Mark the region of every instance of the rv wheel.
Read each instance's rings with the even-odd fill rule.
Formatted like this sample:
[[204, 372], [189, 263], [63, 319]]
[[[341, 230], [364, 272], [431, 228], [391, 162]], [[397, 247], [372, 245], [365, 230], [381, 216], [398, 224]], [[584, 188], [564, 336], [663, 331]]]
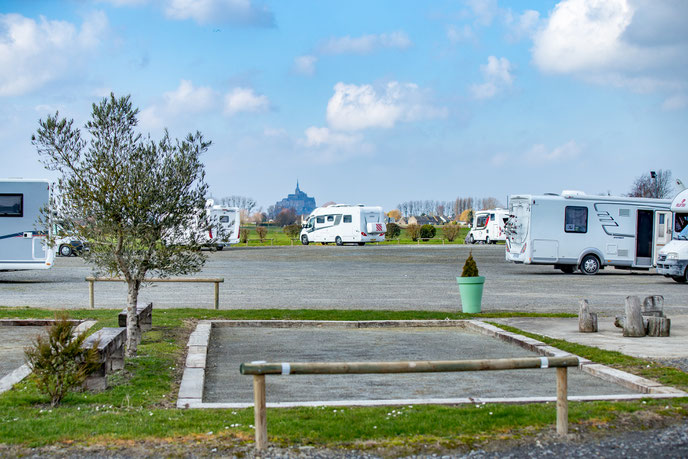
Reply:
[[338, 236], [335, 238], [335, 242], [337, 246], [342, 246], [343, 244], [342, 238]]
[[688, 282], [688, 265], [685, 270], [683, 276], [672, 276], [673, 280], [674, 280], [679, 283], [684, 283]]
[[309, 244], [308, 237], [305, 235], [304, 234], [301, 238], [301, 241], [303, 245], [307, 245]]
[[358, 242], [359, 247], [360, 246], [364, 246], [365, 244], [365, 242]]
[[491, 242], [489, 237], [490, 236], [486, 237], [485, 244], [490, 244]]
[[66, 244], [64, 244], [60, 246], [59, 251], [61, 256], [68, 257], [72, 255], [73, 251], [71, 246]]
[[469, 235], [468, 238], [468, 243], [473, 244], [475, 244], [475, 240], [473, 236], [474, 235]]
[[587, 275], [594, 275], [599, 271], [600, 267], [600, 263], [597, 257], [593, 255], [586, 255], [583, 259], [581, 263], [580, 268], [581, 272]]

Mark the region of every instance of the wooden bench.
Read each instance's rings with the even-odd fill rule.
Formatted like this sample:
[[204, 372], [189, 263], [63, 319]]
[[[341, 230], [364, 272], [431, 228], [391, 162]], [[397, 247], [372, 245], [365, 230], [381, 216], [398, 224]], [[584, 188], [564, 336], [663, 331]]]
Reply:
[[87, 390], [104, 390], [107, 386], [106, 375], [114, 371], [119, 370], [124, 368], [124, 347], [126, 339], [126, 328], [122, 328], [106, 327], [99, 330], [86, 338], [83, 344], [83, 348], [91, 348], [94, 342], [98, 341], [98, 351], [101, 364], [100, 368], [89, 376], [84, 384]]
[[[145, 305], [137, 305], [136, 310], [136, 315], [138, 324], [141, 332], [147, 331], [152, 328], [152, 314], [153, 304], [152, 302]], [[125, 308], [118, 314], [118, 323], [119, 327], [127, 327], [127, 308]]]
[[[143, 281], [143, 283], [175, 282], [184, 283], [189, 282], [210, 283], [214, 283], [214, 305], [215, 309], [219, 309], [219, 283], [224, 283], [224, 278], [148, 278]], [[88, 276], [84, 279], [89, 282], [89, 296], [90, 308], [94, 308], [94, 282], [126, 282], [126, 279], [120, 277], [112, 278], [105, 278]]]

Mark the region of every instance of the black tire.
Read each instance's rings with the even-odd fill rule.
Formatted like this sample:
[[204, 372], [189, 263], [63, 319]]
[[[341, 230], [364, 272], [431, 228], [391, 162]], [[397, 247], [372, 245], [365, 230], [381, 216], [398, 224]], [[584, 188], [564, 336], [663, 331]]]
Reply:
[[343, 241], [341, 237], [339, 236], [338, 235], [335, 239], [335, 243], [337, 246], [341, 246], [343, 245]]
[[559, 268], [563, 273], [568, 274], [572, 274], [575, 270], [575, 266], [573, 265], [564, 265], [566, 266], [562, 266]]
[[358, 242], [359, 247], [360, 246], [364, 246], [365, 244], [365, 242]]
[[309, 241], [307, 235], [305, 235], [305, 234], [301, 236], [301, 241], [302, 245], [308, 245], [309, 243]]
[[584, 274], [589, 275], [594, 275], [598, 273], [600, 268], [600, 261], [595, 255], [589, 254], [583, 258], [579, 267], [580, 271]]
[[490, 244], [491, 242], [489, 236], [487, 236], [485, 242], [485, 244]]
[[71, 245], [66, 244], [62, 244], [59, 248], [59, 252], [61, 256], [65, 257], [69, 257], [73, 255], [74, 252], [71, 246]]
[[224, 247], [223, 245], [219, 245], [215, 248], [217, 248], [217, 251], [222, 251]]
[[679, 283], [688, 283], [688, 265], [685, 270], [683, 276], [672, 276], [673, 280]]
[[475, 244], [475, 240], [472, 234], [468, 236], [468, 243], [471, 244]]

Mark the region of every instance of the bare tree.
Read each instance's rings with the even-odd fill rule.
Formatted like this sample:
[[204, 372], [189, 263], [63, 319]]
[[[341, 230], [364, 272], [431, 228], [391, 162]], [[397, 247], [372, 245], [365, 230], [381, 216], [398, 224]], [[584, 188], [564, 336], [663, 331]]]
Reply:
[[256, 202], [253, 198], [242, 196], [234, 195], [227, 197], [223, 197], [220, 201], [222, 205], [233, 207], [237, 207], [240, 209], [245, 210], [247, 215], [251, 215], [252, 211], [256, 206]]
[[59, 221], [69, 222], [70, 235], [89, 241], [90, 250], [85, 257], [86, 261], [96, 266], [99, 273], [122, 276], [128, 283], [126, 356], [136, 356], [140, 332], [136, 312], [139, 290], [149, 272], [162, 277], [197, 272], [203, 265], [206, 257], [199, 252], [207, 226], [196, 224], [205, 220], [205, 198], [208, 188], [204, 180], [205, 174], [200, 156], [212, 143], [205, 141], [200, 133], [190, 134], [183, 140], [172, 140], [166, 131], [159, 143], [136, 132], [138, 109], [133, 107], [129, 96], [118, 98], [111, 94], [99, 103], [92, 105], [92, 116], [83, 129], [89, 136], [84, 138], [72, 120], [60, 119], [58, 113], [39, 121], [39, 128], [31, 138], [45, 167], [60, 174], [52, 199], [52, 210]]
[[294, 224], [297, 219], [296, 211], [292, 208], [283, 208], [275, 218], [275, 223], [282, 227]]
[[628, 196], [633, 197], [658, 198], [668, 198], [672, 197], [673, 191], [673, 186], [671, 178], [671, 171], [661, 169], [656, 172], [645, 173], [636, 178], [630, 191]]

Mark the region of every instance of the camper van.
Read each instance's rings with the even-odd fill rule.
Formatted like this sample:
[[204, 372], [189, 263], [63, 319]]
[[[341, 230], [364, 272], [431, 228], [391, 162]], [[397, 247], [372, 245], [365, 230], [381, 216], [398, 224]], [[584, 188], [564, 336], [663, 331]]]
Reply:
[[55, 252], [47, 247], [47, 234], [37, 228], [41, 208], [49, 205], [50, 195], [50, 183], [46, 180], [14, 179], [0, 179], [0, 271], [16, 270], [49, 269], [53, 264]]
[[206, 240], [206, 244], [219, 250], [222, 250], [226, 246], [239, 243], [240, 230], [240, 210], [236, 207], [230, 207], [219, 205], [215, 205], [213, 200], [208, 200], [206, 207], [206, 212], [210, 225]]
[[505, 229], [505, 225], [509, 217], [509, 212], [505, 209], [498, 208], [494, 209], [477, 211], [474, 216], [472, 227], [466, 238], [467, 242], [473, 244], [477, 242], [490, 243], [495, 244], [500, 241], [503, 242], [506, 240]]
[[[682, 283], [688, 283], [688, 189], [685, 189], [676, 196], [671, 205], [671, 209], [673, 213], [673, 226], [672, 239], [660, 250], [657, 265], [657, 272], [667, 277], [671, 277], [676, 281]], [[667, 226], [671, 220], [665, 220]]]
[[593, 275], [606, 266], [631, 269], [648, 269], [654, 266], [661, 247], [669, 241], [670, 236], [666, 223], [671, 217], [670, 200], [641, 198], [586, 195], [579, 191], [563, 191], [561, 195], [554, 194], [538, 195], [512, 195], [509, 199], [509, 219], [506, 226], [506, 260], [517, 263], [551, 265], [567, 274], [579, 269], [583, 274]]
[[306, 222], [302, 226], [300, 238], [303, 245], [307, 245], [311, 242], [320, 242], [326, 244], [332, 242], [340, 246], [346, 243], [356, 243], [361, 246], [368, 242], [381, 242], [385, 240], [386, 227], [385, 216], [381, 207], [370, 207], [362, 205], [353, 205], [336, 204], [317, 208], [310, 214]]

